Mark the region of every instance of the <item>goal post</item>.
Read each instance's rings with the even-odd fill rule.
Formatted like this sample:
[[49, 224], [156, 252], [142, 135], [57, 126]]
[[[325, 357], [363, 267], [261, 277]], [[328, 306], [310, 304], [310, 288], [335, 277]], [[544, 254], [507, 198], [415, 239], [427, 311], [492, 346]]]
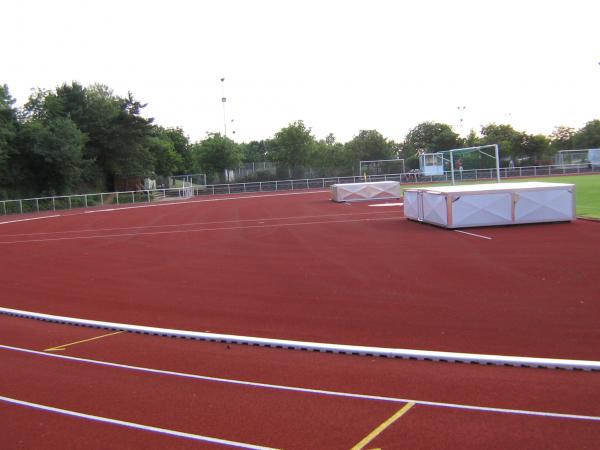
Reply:
[[361, 160], [359, 164], [359, 175], [379, 175], [399, 173], [405, 173], [405, 160], [401, 158], [397, 158], [393, 159], [367, 160]]
[[[481, 155], [495, 159], [495, 165], [497, 182], [500, 183], [500, 171], [499, 152], [499, 148], [498, 144], [490, 144], [481, 146], [453, 149], [448, 151], [450, 156], [450, 164], [452, 180], [452, 184], [455, 185], [455, 154], [466, 154], [470, 153], [477, 152]], [[458, 170], [462, 172], [463, 166], [460, 157], [457, 161], [458, 165]], [[483, 151], [485, 149], [493, 149], [493, 156]]]
[[556, 165], [566, 168], [587, 167], [591, 165], [593, 160], [597, 162], [599, 150], [597, 149], [579, 149], [575, 150], [561, 150], [557, 152], [555, 159]]
[[494, 160], [494, 169], [496, 173], [497, 182], [500, 182], [500, 167], [499, 148], [498, 144], [492, 144], [483, 146], [467, 147], [441, 151], [434, 153], [424, 153], [420, 155], [420, 171], [425, 175], [443, 175], [447, 169], [450, 173], [453, 186], [456, 181], [456, 172], [459, 171], [461, 180], [463, 179], [463, 169], [467, 175], [473, 170], [482, 169], [488, 169], [492, 170], [485, 161]]

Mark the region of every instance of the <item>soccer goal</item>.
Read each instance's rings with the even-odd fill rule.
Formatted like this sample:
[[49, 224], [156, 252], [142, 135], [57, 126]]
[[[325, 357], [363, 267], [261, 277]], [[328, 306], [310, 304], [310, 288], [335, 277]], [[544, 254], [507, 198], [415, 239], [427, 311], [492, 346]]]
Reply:
[[170, 176], [168, 178], [168, 183], [171, 188], [175, 187], [176, 188], [194, 186], [202, 186], [206, 185], [206, 174], [202, 173], [196, 174], [189, 174]]
[[499, 147], [496, 143], [488, 145], [447, 150], [434, 153], [424, 153], [420, 155], [420, 170], [423, 175], [430, 176], [443, 175], [447, 172], [450, 173], [453, 186], [458, 178], [464, 180], [476, 178], [477, 171], [484, 169], [489, 170], [495, 170], [497, 181], [500, 182], [499, 151]]
[[384, 159], [380, 160], [361, 160], [359, 166], [359, 173], [361, 176], [382, 175], [390, 174], [405, 173], [405, 168], [404, 159]]
[[582, 149], [580, 150], [561, 150], [557, 152], [555, 163], [563, 168], [581, 168], [590, 166], [593, 159], [599, 159], [596, 155], [597, 149]]

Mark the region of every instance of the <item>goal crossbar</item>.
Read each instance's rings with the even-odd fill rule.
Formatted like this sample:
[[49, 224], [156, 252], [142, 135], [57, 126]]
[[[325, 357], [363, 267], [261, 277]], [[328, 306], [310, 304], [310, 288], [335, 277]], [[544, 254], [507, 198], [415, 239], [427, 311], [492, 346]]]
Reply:
[[[481, 154], [485, 155], [496, 160], [496, 174], [497, 182], [500, 183], [499, 150], [498, 144], [491, 144], [487, 145], [471, 147], [454, 149], [444, 151], [438, 153], [447, 153], [449, 154], [452, 182], [453, 186], [455, 184], [454, 163], [454, 153], [459, 152], [470, 152], [477, 151]], [[481, 151], [481, 150], [487, 148], [494, 148], [494, 157], [486, 153]]]
[[360, 174], [364, 173], [362, 171], [363, 165], [367, 165], [375, 163], [396, 162], [401, 162], [402, 166], [402, 173], [405, 173], [405, 160], [402, 158], [393, 158], [395, 159], [391, 159], [369, 160], [361, 160], [359, 163], [359, 174]]

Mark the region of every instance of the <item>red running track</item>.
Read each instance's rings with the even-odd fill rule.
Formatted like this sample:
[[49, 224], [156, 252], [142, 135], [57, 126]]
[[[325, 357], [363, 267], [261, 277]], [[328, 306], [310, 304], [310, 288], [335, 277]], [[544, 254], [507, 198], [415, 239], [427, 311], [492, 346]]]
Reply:
[[[460, 446], [464, 448], [593, 448], [600, 437], [599, 421], [463, 409], [465, 405], [599, 416], [599, 377], [594, 373], [476, 366], [364, 358], [225, 345], [127, 334], [120, 334], [75, 345], [60, 354], [130, 365], [208, 376], [325, 390], [413, 399], [419, 402], [401, 418], [376, 437], [367, 448], [444, 448]], [[1, 365], [12, 369], [0, 371], [0, 395], [45, 405], [200, 435], [282, 448], [350, 448], [405, 404], [361, 398], [350, 398], [178, 377], [164, 373], [151, 373], [11, 350], [4, 346], [0, 350]], [[0, 423], [12, 424], [2, 441], [11, 448], [210, 448], [204, 443], [64, 416], [0, 402]], [[41, 349], [98, 335], [101, 331], [0, 316], [0, 343], [23, 348]], [[454, 403], [456, 407], [440, 404], [433, 406], [426, 401]]]
[[599, 269], [600, 224], [587, 221], [569, 223], [471, 229], [467, 231], [493, 238], [484, 239], [405, 220], [399, 207], [374, 208], [365, 203], [348, 205], [332, 203], [327, 193], [312, 192], [303, 194], [208, 199], [194, 202], [91, 213], [74, 213], [34, 221], [0, 224], [2, 306], [52, 314], [142, 325], [295, 340], [431, 350], [594, 360], [600, 359], [600, 304], [594, 283]]

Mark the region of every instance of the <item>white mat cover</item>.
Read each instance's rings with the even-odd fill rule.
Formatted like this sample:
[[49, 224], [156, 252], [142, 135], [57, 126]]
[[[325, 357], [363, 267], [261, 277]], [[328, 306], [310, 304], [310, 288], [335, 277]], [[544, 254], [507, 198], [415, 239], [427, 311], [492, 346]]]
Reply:
[[347, 202], [380, 199], [395, 199], [400, 198], [400, 183], [393, 181], [385, 181], [381, 182], [369, 182], [355, 183], [335, 184], [331, 186], [331, 190], [332, 200], [339, 202]]

